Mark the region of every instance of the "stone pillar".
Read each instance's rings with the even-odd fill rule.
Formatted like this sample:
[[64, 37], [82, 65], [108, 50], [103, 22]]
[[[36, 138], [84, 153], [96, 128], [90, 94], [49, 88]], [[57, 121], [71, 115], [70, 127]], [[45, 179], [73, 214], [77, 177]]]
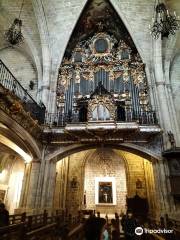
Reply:
[[149, 207], [149, 214], [152, 216], [154, 216], [156, 210], [155, 197], [156, 197], [155, 194], [155, 184], [154, 177], [153, 173], [152, 164], [149, 160], [145, 160], [144, 158], [144, 172], [146, 184], [146, 188], [148, 201]]
[[160, 217], [162, 210], [163, 212], [165, 208], [164, 204], [163, 195], [161, 187], [161, 180], [159, 175], [158, 166], [158, 162], [156, 161], [157, 162], [153, 162], [153, 169], [155, 181], [155, 187], [156, 197], [155, 195], [156, 203], [156, 207], [157, 207], [156, 212], [156, 216], [159, 220], [159, 215]]
[[36, 193], [37, 189], [37, 185], [40, 167], [40, 161], [38, 160], [33, 160], [33, 161], [29, 163], [25, 163], [25, 168], [23, 182], [20, 201], [19, 207], [21, 209], [19, 210], [32, 212], [35, 207]]
[[42, 159], [40, 168], [38, 180], [36, 188], [37, 188], [36, 194], [35, 207], [35, 208], [40, 210], [41, 209], [41, 205], [42, 189], [44, 180], [45, 166], [45, 162], [46, 164], [44, 157], [46, 146], [43, 150]]
[[67, 175], [68, 167], [68, 157], [65, 158], [57, 162], [56, 167], [56, 178], [55, 191], [53, 204], [53, 208], [57, 209], [64, 208], [65, 208], [66, 200], [67, 183], [68, 179], [68, 173]]
[[170, 215], [172, 213], [176, 212], [176, 206], [175, 208], [174, 198], [172, 194], [171, 195], [171, 190], [170, 177], [169, 179], [170, 175], [169, 168], [168, 164], [167, 159], [164, 158], [163, 160], [164, 164], [164, 171], [166, 179], [166, 182], [168, 197], [170, 209], [170, 212], [167, 214]]
[[[173, 114], [171, 114], [170, 104], [169, 93], [167, 89], [167, 85], [165, 79], [163, 67], [162, 47], [162, 43], [161, 38], [160, 39], [154, 40], [154, 46], [153, 44], [154, 54], [154, 66], [155, 82], [157, 98], [158, 109], [157, 109], [159, 114], [161, 127], [167, 132], [168, 131], [172, 131], [175, 135], [177, 141], [176, 131], [177, 132], [174, 122]], [[169, 147], [169, 143], [166, 134], [164, 134], [164, 147], [167, 148]]]
[[49, 100], [50, 82], [51, 62], [50, 59], [51, 58], [50, 54], [49, 37], [47, 33], [48, 32], [46, 20], [44, 13], [44, 10], [42, 2], [39, 0], [33, 0], [32, 2], [34, 11], [36, 18], [41, 39], [42, 52], [43, 74], [43, 78], [38, 87], [39, 93], [39, 97], [46, 107], [47, 109]]
[[42, 188], [40, 202], [40, 207], [43, 209], [52, 209], [53, 205], [53, 199], [55, 190], [56, 174], [56, 162], [51, 160], [52, 161], [45, 161], [44, 175]]
[[168, 193], [167, 178], [166, 174], [165, 173], [164, 163], [163, 160], [158, 160], [157, 162], [153, 164], [155, 178], [156, 180], [156, 191], [157, 193], [156, 200], [159, 201], [158, 207], [157, 210], [159, 209], [159, 213], [156, 215], [161, 215], [161, 216], [171, 211], [171, 207], [170, 194]]
[[30, 163], [26, 163], [25, 166], [24, 176], [22, 189], [20, 203], [19, 208], [18, 210], [22, 212], [23, 211], [34, 213], [42, 212], [45, 209], [52, 209], [53, 205], [53, 200], [55, 188], [56, 174], [56, 162], [55, 160], [47, 161], [46, 162], [44, 158], [45, 148], [44, 148], [41, 161], [39, 160], [34, 160]]
[[166, 87], [167, 97], [169, 101], [169, 115], [170, 115], [172, 120], [173, 132], [175, 136], [176, 142], [176, 146], [179, 147], [180, 145], [180, 128], [178, 123], [177, 114], [176, 110], [175, 109], [174, 100], [173, 102], [172, 88], [171, 84], [166, 84]]

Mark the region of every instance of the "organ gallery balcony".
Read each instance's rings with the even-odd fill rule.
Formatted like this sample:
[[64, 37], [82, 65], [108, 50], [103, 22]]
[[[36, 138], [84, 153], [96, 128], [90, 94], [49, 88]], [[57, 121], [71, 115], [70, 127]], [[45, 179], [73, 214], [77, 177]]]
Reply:
[[141, 106], [135, 109], [130, 106], [128, 101], [119, 100], [119, 96], [109, 92], [105, 88], [100, 81], [94, 92], [90, 95], [79, 98], [75, 100], [75, 106], [73, 109], [73, 114], [71, 110], [66, 114], [59, 113], [53, 114], [47, 114], [46, 117], [44, 133], [47, 134], [52, 134], [53, 138], [51, 141], [79, 141], [83, 142], [104, 141], [112, 142], [116, 141], [120, 142], [123, 141], [132, 141], [141, 142], [146, 141], [154, 135], [161, 133], [161, 129], [157, 123], [155, 112], [151, 111], [147, 111]]
[[127, 115], [123, 122], [116, 118], [113, 120], [92, 120], [84, 122], [80, 122], [78, 116], [74, 115], [68, 116], [60, 114], [47, 114], [46, 119], [44, 130], [44, 134], [52, 137], [51, 141], [58, 142], [78, 142], [76, 141], [87, 142], [105, 141], [110, 142], [145, 142], [149, 141], [152, 137], [157, 135], [161, 133], [161, 129], [158, 124], [154, 112], [143, 112], [136, 114], [129, 113], [128, 118]]
[[12, 126], [8, 120], [10, 118], [17, 122], [21, 126], [27, 130], [30, 133], [37, 138], [41, 133], [41, 128], [40, 126], [44, 121], [45, 112], [46, 108], [42, 103], [41, 105], [36, 102], [27, 91], [14, 76], [0, 59], [0, 122], [3, 122], [8, 125], [9, 124]]
[[77, 99], [73, 113], [64, 114], [60, 113], [54, 114], [46, 114], [46, 126], [44, 130], [44, 134], [52, 134], [53, 140], [58, 142], [71, 141], [90, 142], [97, 141], [119, 142], [140, 141], [138, 142], [148, 141], [153, 136], [161, 133], [161, 130], [157, 123], [155, 112], [151, 111], [145, 111], [143, 107], [134, 109], [128, 104], [130, 102], [121, 100], [105, 89], [101, 82], [100, 82], [95, 90], [91, 95]]

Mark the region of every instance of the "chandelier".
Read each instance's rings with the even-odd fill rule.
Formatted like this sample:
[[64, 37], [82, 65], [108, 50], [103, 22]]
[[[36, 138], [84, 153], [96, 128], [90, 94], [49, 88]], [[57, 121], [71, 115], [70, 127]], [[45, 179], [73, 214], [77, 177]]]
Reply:
[[21, 31], [22, 23], [22, 19], [21, 21], [20, 16], [22, 11], [23, 5], [24, 4], [24, 0], [23, 1], [23, 2], [22, 2], [20, 11], [19, 16], [18, 18], [15, 18], [12, 24], [9, 29], [5, 32], [5, 37], [6, 41], [10, 43], [12, 45], [17, 45], [21, 43], [22, 41], [23, 43], [24, 38]]
[[179, 21], [179, 17], [177, 17], [175, 11], [173, 15], [169, 13], [169, 11], [164, 3], [160, 3], [159, 1], [155, 1], [155, 5], [154, 9], [155, 9], [154, 17], [152, 20], [152, 24], [149, 25], [150, 31], [150, 33], [154, 39], [158, 39], [161, 34], [161, 36], [162, 40], [165, 36], [167, 39], [170, 34], [175, 35], [176, 31], [180, 28]]

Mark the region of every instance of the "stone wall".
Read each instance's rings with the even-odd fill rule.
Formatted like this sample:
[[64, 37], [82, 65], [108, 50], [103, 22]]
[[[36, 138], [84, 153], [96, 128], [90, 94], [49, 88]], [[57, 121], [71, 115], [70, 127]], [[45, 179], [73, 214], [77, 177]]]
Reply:
[[[93, 150], [85, 151], [70, 155], [70, 156], [58, 162], [56, 168], [56, 185], [54, 197], [54, 208], [66, 208], [71, 214], [76, 214], [79, 209], [93, 209], [102, 213], [113, 214], [116, 212], [120, 213], [126, 211], [126, 197], [131, 198], [137, 194], [143, 198], [147, 198], [149, 203], [150, 213], [153, 215], [157, 206], [156, 199], [158, 195], [156, 192], [154, 176], [151, 162], [137, 155], [127, 152], [119, 150], [97, 148], [99, 149]], [[95, 180], [98, 176], [99, 178], [110, 177], [114, 177], [116, 184], [116, 205], [103, 205], [95, 204]], [[84, 203], [84, 197], [85, 196], [86, 200]]]
[[14, 213], [14, 209], [19, 207], [20, 196], [21, 192], [23, 178], [24, 170], [24, 161], [17, 156], [16, 156], [6, 153], [1, 152], [0, 155], [0, 165], [1, 169], [0, 176], [0, 201], [3, 201], [5, 204], [10, 213], [12, 214]]
[[176, 56], [173, 62], [170, 74], [172, 87], [173, 98], [175, 106], [177, 117], [179, 124], [180, 126], [180, 103], [179, 105], [180, 99], [180, 80], [179, 82], [180, 78], [180, 66], [179, 68], [180, 62], [180, 54]]
[[76, 214], [78, 210], [82, 208], [83, 200], [84, 185], [83, 181], [84, 177], [84, 171], [83, 173], [84, 167], [84, 160], [86, 155], [86, 151], [84, 151], [72, 155], [69, 157], [69, 161], [67, 173], [68, 175], [67, 179], [66, 198], [66, 209], [73, 214]]
[[[26, 55], [21, 53], [18, 51], [12, 48], [7, 49], [3, 50], [0, 53], [0, 58], [11, 72], [20, 83], [36, 101], [37, 96], [38, 80], [37, 73], [35, 68], [30, 59], [28, 59]], [[33, 82], [34, 86], [32, 90], [29, 88], [30, 82]]]
[[[42, 93], [38, 96], [48, 105], [50, 111], [55, 110], [56, 100], [56, 85], [59, 67], [66, 47], [73, 30], [87, 1], [83, 0], [76, 0], [60, 1], [58, 0], [34, 1], [27, 0], [23, 7], [23, 10], [21, 16], [23, 23], [23, 34], [25, 38], [25, 43], [17, 47], [17, 49], [29, 56], [30, 60], [34, 65], [37, 70], [39, 89]], [[110, 1], [126, 26], [146, 66], [147, 74], [150, 87], [152, 102], [158, 112], [165, 112], [158, 103], [157, 98], [159, 94], [158, 91], [156, 96], [156, 89], [155, 82], [160, 81], [161, 83], [164, 79], [162, 72], [154, 78], [154, 70], [157, 65], [155, 59], [158, 57], [153, 54], [152, 40], [149, 33], [149, 25], [153, 16], [154, 1], [150, 0], [129, 0], [127, 1], [111, 0]], [[10, 23], [18, 16], [20, 5], [19, 1], [2, 0], [0, 8], [1, 18], [0, 25], [0, 29], [3, 33], [8, 28]], [[172, 37], [177, 44], [171, 43], [171, 46], [167, 45], [163, 50], [164, 59], [159, 55], [160, 62], [164, 61], [170, 63], [174, 57], [178, 52], [180, 48], [179, 41], [179, 32], [176, 35]], [[167, 2], [169, 10], [173, 13], [175, 9], [178, 16], [180, 12], [179, 0], [168, 0]], [[9, 47], [2, 34], [0, 35], [0, 45], [1, 51], [9, 51]], [[177, 91], [173, 91], [177, 113], [178, 111], [178, 101], [179, 95]], [[21, 79], [24, 79], [28, 80], [31, 74], [21, 70]], [[19, 58], [18, 54], [13, 54], [13, 58], [19, 62]], [[178, 69], [174, 67], [173, 79], [176, 73], [178, 77]], [[163, 121], [172, 122], [171, 119], [163, 119], [161, 125], [164, 129]], [[172, 84], [176, 88], [178, 88], [178, 82]], [[170, 46], [172, 49], [167, 55], [166, 53]], [[173, 108], [173, 104], [170, 104], [169, 111]], [[169, 67], [168, 69], [166, 75], [169, 75]], [[176, 115], [175, 111], [172, 115]], [[166, 130], [171, 130], [166, 127]]]
[[[93, 153], [89, 155], [86, 161], [85, 168], [85, 177], [84, 181], [85, 181], [86, 201], [86, 208], [89, 209], [94, 209], [102, 213], [113, 214], [116, 212], [120, 213], [121, 211], [125, 211], [126, 199], [127, 190], [126, 183], [126, 174], [125, 165], [123, 159], [119, 157], [110, 149], [98, 149], [93, 152]], [[95, 178], [97, 177], [114, 177], [115, 179], [116, 187], [115, 192], [116, 190], [116, 205], [112, 205], [100, 204], [96, 205], [95, 202]]]
[[123, 158], [126, 164], [127, 189], [127, 194], [128, 198], [132, 198], [133, 197], [137, 194], [142, 198], [147, 198], [149, 206], [150, 214], [154, 216], [158, 203], [159, 199], [158, 198], [158, 194], [156, 191], [155, 184], [157, 187], [158, 183], [159, 182], [155, 182], [155, 181], [152, 164], [150, 161], [142, 157], [135, 154], [134, 154], [120, 150], [114, 150], [117, 154]]
[[[147, 192], [146, 185], [145, 176], [144, 159], [141, 157], [137, 155], [128, 152], [116, 150], [114, 151], [117, 152], [119, 156], [123, 157], [126, 163], [127, 182], [127, 187], [128, 191], [127, 194], [128, 198], [130, 198], [134, 197], [136, 193], [141, 197], [144, 198], [148, 197], [147, 196]], [[141, 188], [136, 188], [136, 182], [139, 181], [141, 182]]]
[[67, 182], [67, 175], [69, 162], [69, 158], [67, 157], [63, 159], [62, 160], [57, 162], [56, 167], [56, 183], [55, 187], [54, 198], [53, 208], [58, 209], [64, 209], [65, 207], [66, 196]]

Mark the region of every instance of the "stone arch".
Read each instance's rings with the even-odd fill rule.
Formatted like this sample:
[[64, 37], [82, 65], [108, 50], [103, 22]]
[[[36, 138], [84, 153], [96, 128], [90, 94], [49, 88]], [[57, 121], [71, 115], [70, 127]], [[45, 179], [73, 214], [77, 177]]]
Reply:
[[[109, 0], [109, 1], [123, 22], [127, 29], [131, 37], [135, 43], [136, 46], [141, 57], [144, 62], [147, 62], [145, 57], [143, 53], [143, 49], [141, 49], [139, 42], [138, 44], [138, 39], [135, 38], [134, 35], [135, 32], [131, 26], [127, 18], [118, 5], [116, 0]], [[56, 72], [56, 76], [58, 75], [58, 71], [59, 65], [61, 62], [63, 58], [63, 56], [69, 41], [76, 26], [78, 22], [80, 17], [84, 11], [86, 7], [87, 3], [88, 5], [89, 0], [87, 0], [80, 6], [82, 6], [78, 16], [76, 19], [76, 20], [73, 25], [73, 27], [70, 33], [68, 39], [67, 37], [66, 44], [64, 50], [57, 60], [56, 64], [54, 65], [56, 66], [54, 70]]]
[[[26, 26], [23, 25], [23, 30], [24, 42], [23, 46], [14, 46], [13, 48], [17, 51], [24, 55], [25, 57], [29, 59], [36, 70], [37, 71], [37, 75], [38, 85], [42, 78], [42, 69], [38, 51], [32, 39], [32, 33], [30, 33], [26, 27]], [[9, 24], [11, 23], [10, 20], [11, 19], [7, 17], [12, 15], [10, 13], [7, 9], [2, 8], [4, 9], [1, 9], [1, 18], [3, 21], [3, 23], [5, 23], [9, 22]], [[3, 42], [4, 47], [0, 49], [0, 51], [4, 49], [8, 49], [12, 47], [11, 46], [10, 44], [8, 45], [4, 43]], [[6, 26], [6, 24], [3, 25]], [[8, 29], [8, 26], [7, 27]], [[38, 97], [39, 99], [39, 96]]]
[[[95, 208], [94, 201], [95, 193], [97, 185], [93, 183], [97, 177], [100, 177], [102, 181], [106, 178], [112, 177], [116, 179], [116, 183], [121, 185], [123, 180], [126, 185], [126, 194], [124, 191], [124, 186], [121, 190], [116, 189], [118, 196], [122, 196], [120, 203], [117, 197], [116, 211], [112, 206], [107, 212], [109, 214], [113, 213], [113, 211], [122, 212], [120, 211], [126, 212], [125, 198], [132, 198], [137, 195], [147, 200], [149, 205], [150, 214], [155, 214], [155, 200], [157, 193], [154, 187], [158, 184], [154, 178], [154, 172], [152, 167], [152, 163], [144, 157], [136, 156], [128, 152], [122, 151], [122, 149], [116, 150], [111, 146], [105, 146], [105, 155], [109, 161], [106, 153], [108, 153], [111, 159], [113, 159], [112, 163], [112, 168], [104, 175], [104, 171], [100, 171], [97, 169], [101, 169], [101, 164], [99, 163], [98, 156], [96, 153], [99, 148], [101, 151], [101, 146], [96, 146], [96, 150], [94, 146], [92, 150], [88, 151], [84, 150], [79, 154], [77, 153], [70, 156], [68, 161], [69, 161], [74, 163], [70, 163], [71, 169], [69, 176], [73, 179], [74, 176], [76, 176], [77, 182], [81, 188], [81, 190], [78, 195], [78, 198], [83, 199], [83, 193], [88, 202], [86, 206], [89, 209], [95, 209], [103, 214], [106, 213], [105, 207], [99, 206], [98, 204]], [[141, 187], [137, 187], [136, 183], [138, 179], [141, 183]], [[150, 177], [149, 172], [153, 178], [153, 182]], [[148, 168], [144, 167], [148, 163]], [[91, 190], [89, 190], [89, 183], [91, 187]], [[125, 175], [122, 175], [122, 169]], [[69, 196], [68, 200], [69, 202], [71, 198]], [[70, 206], [71, 210], [74, 208]], [[121, 178], [119, 175], [120, 172], [121, 174]], [[116, 171], [118, 168], [118, 172]], [[80, 183], [81, 178], [81, 185]]]
[[[117, 14], [121, 20], [126, 29], [131, 37], [131, 38], [135, 44], [136, 47], [138, 51], [138, 53], [140, 53], [141, 58], [143, 61], [143, 62], [147, 63], [147, 59], [145, 58], [145, 54], [143, 54], [143, 49], [141, 49], [140, 44], [140, 42], [137, 37], [134, 30], [133, 30], [129, 21], [128, 22], [128, 18], [120, 7], [120, 3], [119, 5], [115, 0], [110, 0], [106, 2], [108, 2]], [[59, 63], [56, 60], [56, 64], [54, 64], [54, 66], [56, 65], [55, 69], [52, 71], [55, 72], [56, 79], [57, 79], [58, 73], [59, 64], [62, 63], [63, 58], [63, 54], [65, 54], [65, 50], [66, 50], [69, 43], [71, 39], [76, 27], [79, 23], [79, 21], [83, 13], [85, 12], [86, 8], [90, 1], [86, 1], [85, 5], [82, 6], [81, 11], [76, 21], [75, 23], [74, 21], [73, 27], [71, 30], [71, 34], [68, 34], [68, 38], [66, 39], [66, 43], [62, 53], [61, 54], [58, 59]], [[149, 72], [149, 67], [147, 64], [145, 70], [147, 77], [147, 79], [150, 85], [151, 82], [151, 78]], [[55, 85], [53, 90], [54, 92], [55, 90]], [[55, 95], [53, 98], [53, 102], [54, 100], [54, 99]], [[57, 83], [57, 80], [54, 82]], [[151, 96], [150, 98], [152, 98], [152, 93]]]
[[135, 32], [133, 28], [131, 26], [125, 15], [118, 5], [117, 2], [117, 0], [109, 0], [112, 5], [123, 22], [127, 29], [130, 35], [133, 40], [138, 51], [143, 61], [143, 62], [147, 62], [146, 61], [145, 57], [143, 53], [143, 49], [141, 48], [139, 42], [138, 44], [138, 40], [135, 37]]
[[[59, 150], [59, 148], [50, 153], [46, 155], [45, 160], [48, 161], [54, 161], [56, 162], [66, 157], [67, 156], [77, 152], [79, 152], [90, 149], [98, 148], [99, 146], [99, 144], [71, 144], [73, 145], [61, 147]], [[134, 153], [140, 156], [142, 156], [146, 158], [151, 161], [157, 161], [162, 158], [161, 157], [161, 156], [156, 154], [152, 151], [148, 150], [147, 148], [138, 146], [134, 144], [104, 144], [104, 147], [106, 147], [114, 149], [120, 149]]]
[[[22, 149], [35, 159], [41, 159], [42, 155], [40, 147], [32, 136], [21, 126], [9, 117], [2, 112], [0, 112], [1, 116], [1, 123], [7, 128], [6, 132], [0, 129], [0, 133], [1, 133], [8, 138], [19, 145]], [[13, 131], [11, 128], [13, 125]]]

